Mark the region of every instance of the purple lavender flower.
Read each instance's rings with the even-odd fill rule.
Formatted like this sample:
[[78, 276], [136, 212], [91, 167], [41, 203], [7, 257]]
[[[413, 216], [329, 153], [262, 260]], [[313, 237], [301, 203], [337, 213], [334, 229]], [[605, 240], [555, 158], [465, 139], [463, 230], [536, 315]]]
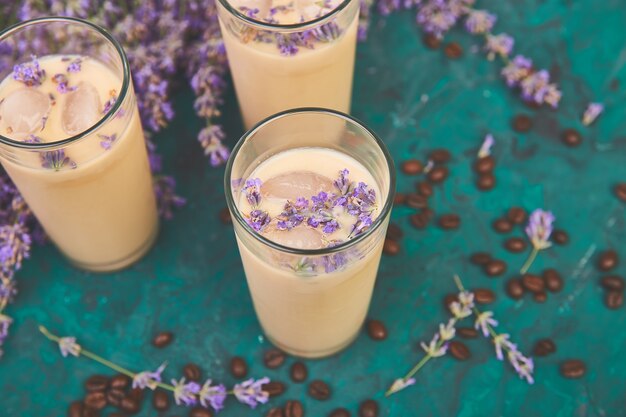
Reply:
[[72, 355], [76, 357], [80, 356], [81, 348], [76, 342], [76, 337], [63, 337], [59, 339], [58, 343], [61, 354], [63, 357], [67, 357], [68, 355]]
[[201, 389], [200, 385], [195, 382], [191, 382], [185, 383], [185, 378], [183, 377], [178, 381], [172, 378], [171, 383], [174, 387], [174, 398], [177, 405], [191, 406], [195, 405], [198, 401], [197, 395], [198, 395]]
[[429, 344], [424, 343], [426, 342], [421, 342], [420, 345], [427, 355], [433, 358], [441, 357], [446, 354], [448, 347], [447, 343], [439, 343], [440, 336], [437, 332], [433, 337]]
[[256, 19], [259, 17], [257, 16], [260, 11], [258, 8], [251, 8], [244, 6], [240, 6], [239, 9], [245, 15], [250, 18]]
[[233, 392], [238, 401], [251, 407], [254, 408], [259, 404], [265, 404], [268, 400], [269, 396], [268, 392], [263, 390], [263, 385], [264, 385], [270, 382], [269, 378], [265, 377], [255, 381], [255, 380], [251, 378], [234, 386]]
[[529, 59], [521, 55], [517, 55], [502, 69], [501, 73], [509, 87], [515, 87], [532, 72], [532, 61]]
[[588, 126], [594, 122], [598, 116], [602, 113], [604, 109], [604, 105], [600, 103], [590, 103], [584, 113], [582, 117], [582, 121], [583, 125]]
[[468, 12], [470, 7], [474, 2], [473, 0], [425, 0], [420, 6], [416, 18], [417, 23], [422, 27], [425, 32], [432, 34], [439, 38], [445, 33], [452, 28], [459, 18]]
[[186, 199], [175, 194], [175, 190], [176, 182], [174, 178], [170, 176], [159, 175], [153, 178], [153, 187], [156, 198], [159, 214], [166, 219], [171, 219], [173, 216], [173, 210], [182, 206], [186, 203]]
[[493, 60], [497, 54], [502, 57], [508, 57], [513, 49], [514, 45], [514, 39], [510, 36], [503, 33], [496, 35], [487, 34], [486, 37], [485, 49], [487, 52], [487, 56], [488, 60]]
[[296, 54], [299, 50], [293, 38], [289, 35], [277, 34], [276, 37], [277, 45], [282, 56], [292, 56]]
[[498, 323], [493, 317], [493, 312], [487, 311], [479, 314], [476, 318], [474, 327], [478, 330], [480, 329], [484, 337], [489, 337], [490, 332], [489, 331], [490, 326], [494, 327], [498, 325]]
[[66, 156], [63, 149], [58, 149], [60, 150], [48, 151], [40, 153], [41, 164], [43, 168], [50, 169], [57, 171], [61, 170], [64, 166], [69, 165], [72, 169], [76, 168], [76, 163]]
[[349, 257], [343, 252], [338, 252], [331, 255], [326, 255], [321, 258], [319, 262], [324, 269], [325, 273], [331, 273], [335, 271], [340, 270], [348, 264]]
[[553, 228], [553, 222], [555, 221], [555, 217], [551, 212], [540, 209], [536, 209], [531, 214], [525, 230], [533, 246], [537, 250], [541, 250], [549, 248], [551, 245], [550, 238]]
[[56, 88], [59, 93], [64, 94], [71, 90], [68, 87], [68, 81], [69, 83], [67, 76], [64, 74], [58, 73], [60, 74], [56, 74], [52, 77], [52, 81], [57, 84]]
[[72, 73], [76, 73], [81, 71], [81, 67], [82, 59], [80, 58], [75, 58], [67, 67], [67, 72]]
[[489, 134], [487, 134], [478, 152], [478, 156], [479, 158], [483, 158], [491, 155], [491, 149], [493, 146], [495, 142], [493, 135]]
[[230, 152], [228, 148], [223, 143], [225, 135], [220, 125], [212, 125], [206, 127], [199, 132], [198, 139], [204, 151], [204, 154], [208, 156], [211, 166], [215, 167], [221, 165], [228, 159]]
[[44, 80], [46, 75], [45, 70], [41, 68], [37, 59], [33, 54], [30, 62], [19, 64], [14, 66], [13, 73], [13, 79], [20, 82], [24, 83], [27, 87], [37, 86], [41, 85]]
[[110, 112], [117, 100], [117, 96], [115, 95], [114, 95], [108, 99], [104, 104], [103, 111], [102, 109], [102, 114], [106, 114]]
[[348, 169], [342, 169], [339, 174], [339, 178], [333, 182], [334, 185], [338, 190], [341, 196], [344, 196], [350, 192], [351, 187], [353, 183], [348, 179], [349, 171]]
[[398, 392], [406, 388], [415, 384], [416, 382], [415, 378], [410, 378], [405, 380], [404, 378], [400, 378], [395, 380], [387, 392], [391, 393], [389, 394]]
[[117, 135], [118, 134], [114, 133], [110, 135], [100, 134], [97, 136], [101, 139], [100, 144], [102, 148], [106, 150], [110, 150], [113, 144], [116, 140], [117, 139]]
[[520, 352], [516, 349], [511, 349], [507, 354], [507, 358], [518, 374], [521, 379], [525, 379], [530, 385], [534, 383], [533, 373], [534, 369], [534, 363], [532, 358], [527, 358]]
[[[12, 275], [12, 272], [20, 269], [22, 265], [22, 261], [30, 256], [31, 244], [31, 238], [24, 224], [17, 222], [13, 224], [8, 224], [0, 226], [0, 262], [3, 275]], [[4, 294], [4, 290], [0, 295], [0, 300], [8, 297], [14, 295], [10, 292]]]
[[162, 381], [161, 374], [167, 365], [167, 363], [163, 363], [162, 365], [158, 367], [156, 371], [143, 371], [138, 373], [133, 377], [132, 384], [132, 388], [136, 388], [145, 389], [146, 387], [152, 390], [156, 389], [158, 383]]
[[262, 181], [258, 178], [253, 178], [246, 180], [245, 184], [243, 188], [243, 192], [245, 193], [248, 203], [253, 207], [259, 207], [262, 198], [260, 190], [262, 185]]
[[467, 31], [472, 34], [484, 34], [490, 32], [494, 25], [497, 19], [496, 16], [484, 10], [471, 10], [468, 14], [465, 22], [465, 26]]
[[516, 346], [509, 340], [511, 335], [503, 333], [496, 335], [493, 339], [493, 341], [496, 353], [496, 357], [500, 360], [504, 360], [503, 349], [509, 350], [516, 349]]
[[299, 225], [305, 220], [305, 210], [308, 210], [308, 200], [301, 197], [296, 199], [295, 203], [288, 201], [285, 205], [283, 210], [277, 218], [277, 223], [276, 225], [279, 230], [290, 230]]
[[258, 209], [254, 209], [246, 219], [247, 224], [254, 230], [257, 232], [261, 232], [268, 226], [271, 221], [271, 218], [267, 212], [263, 210]]
[[226, 398], [227, 394], [225, 386], [221, 384], [217, 385], [211, 385], [213, 380], [208, 379], [204, 384], [198, 394], [200, 403], [203, 407], [208, 408], [210, 405], [216, 412], [224, 408], [224, 402]]

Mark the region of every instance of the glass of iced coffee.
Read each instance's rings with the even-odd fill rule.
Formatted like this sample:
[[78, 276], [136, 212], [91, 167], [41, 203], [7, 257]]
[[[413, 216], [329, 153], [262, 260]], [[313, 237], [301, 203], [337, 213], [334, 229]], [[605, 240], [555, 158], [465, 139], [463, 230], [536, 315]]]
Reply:
[[293, 355], [314, 358], [330, 355], [346, 347], [356, 336], [366, 316], [374, 286], [395, 190], [393, 162], [385, 146], [373, 132], [350, 116], [331, 110], [315, 108], [302, 108], [280, 113], [262, 122], [244, 135], [235, 148], [227, 165], [225, 177], [226, 196], [245, 273], [257, 316], [266, 335], [276, 346]]
[[53, 242], [76, 265], [87, 270], [108, 271], [120, 269], [139, 259], [149, 249], [157, 234], [158, 219], [147, 152], [126, 56], [119, 43], [100, 27], [78, 19], [50, 17], [24, 22], [0, 32], [0, 113], [0, 162]]
[[350, 109], [359, 9], [359, 0], [219, 0], [217, 4], [219, 20], [244, 124], [247, 129], [268, 116], [289, 109], [307, 106], [315, 106], [333, 109], [348, 113]]

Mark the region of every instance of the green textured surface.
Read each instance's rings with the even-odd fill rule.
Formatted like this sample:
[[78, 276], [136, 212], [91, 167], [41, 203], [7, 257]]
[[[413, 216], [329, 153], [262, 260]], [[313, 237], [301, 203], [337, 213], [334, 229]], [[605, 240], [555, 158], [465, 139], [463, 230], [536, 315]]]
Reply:
[[[626, 177], [625, 90], [614, 79], [626, 85], [625, 6], [622, 0], [478, 2], [499, 15], [497, 29], [514, 35], [518, 51], [532, 57], [539, 66], [550, 68], [565, 92], [560, 110], [529, 111], [498, 78], [499, 65], [470, 50], [478, 40], [457, 30], [447, 36], [465, 46], [465, 57], [449, 62], [441, 51], [429, 51], [422, 46], [412, 12], [373, 21], [369, 40], [358, 48], [353, 113], [372, 127], [388, 143], [397, 162], [410, 157], [425, 158], [427, 150], [441, 146], [452, 149], [451, 178], [437, 190], [431, 204], [436, 212], [460, 212], [463, 227], [447, 233], [434, 227], [419, 232], [408, 225], [409, 209], [395, 208], [392, 219], [406, 228], [401, 255], [383, 260], [369, 315], [386, 321], [391, 335], [385, 342], [375, 342], [363, 335], [345, 351], [333, 358], [308, 362], [311, 378], [325, 378], [332, 386], [333, 398], [323, 403], [307, 399], [305, 384], [290, 384], [287, 393], [271, 402], [278, 405], [291, 398], [304, 399], [307, 416], [324, 417], [333, 407], [346, 406], [355, 414], [359, 402], [372, 396], [380, 401], [382, 416], [626, 416], [625, 391], [626, 308], [610, 312], [603, 305], [593, 260], [598, 250], [611, 247], [623, 252], [626, 230], [623, 205], [610, 195], [611, 184]], [[288, 366], [266, 372], [259, 358], [269, 342], [263, 340], [251, 304], [231, 227], [220, 224], [217, 214], [223, 206], [222, 169], [209, 169], [194, 138], [201, 122], [193, 116], [191, 93], [184, 88], [176, 97], [177, 119], [158, 139], [167, 168], [180, 182], [179, 192], [190, 200], [172, 221], [164, 223], [155, 247], [141, 262], [124, 272], [108, 275], [94, 275], [73, 269], [52, 246], [37, 248], [19, 275], [20, 295], [7, 312], [16, 319], [0, 365], [0, 416], [61, 416], [69, 403], [83, 395], [82, 381], [90, 374], [107, 370], [85, 359], [61, 359], [56, 347], [37, 334], [38, 322], [66, 335], [77, 335], [84, 345], [117, 362], [138, 370], [155, 367], [164, 360], [171, 362], [165, 377], [177, 377], [184, 362], [194, 361], [216, 380], [234, 383], [225, 366], [233, 353], [247, 358], [253, 375], [288, 381]], [[487, 340], [469, 341], [473, 359], [460, 363], [447, 356], [430, 363], [417, 376], [417, 386], [384, 400], [382, 391], [422, 356], [416, 342], [427, 339], [447, 316], [440, 302], [444, 294], [455, 290], [451, 275], [457, 272], [469, 287], [490, 287], [499, 295], [493, 309], [502, 326], [527, 353], [539, 337], [552, 337], [558, 345], [557, 354], [536, 360], [536, 384], [530, 387], [518, 379], [509, 366], [497, 361]], [[557, 226], [570, 231], [571, 244], [542, 253], [532, 270], [556, 266], [567, 280], [563, 291], [539, 305], [528, 299], [515, 302], [503, 296], [503, 279], [489, 279], [466, 261], [469, 252], [486, 249], [508, 262], [512, 272], [522, 264], [526, 254], [510, 255], [501, 248], [503, 237], [493, 233], [488, 224], [512, 205], [549, 208], [557, 214]], [[489, 131], [496, 137], [497, 188], [487, 194], [476, 191], [470, 166], [482, 137]], [[571, 357], [584, 358], [589, 365], [586, 377], [568, 381], [558, 375], [558, 362]], [[606, 113], [590, 129], [580, 126], [579, 117], [589, 100], [607, 103]], [[557, 140], [560, 128], [580, 127], [586, 141], [576, 149], [566, 148]], [[511, 116], [521, 112], [532, 115], [535, 127], [529, 134], [516, 134], [508, 127]], [[232, 92], [225, 111], [231, 144], [242, 132]], [[148, 343], [156, 330], [171, 329], [177, 336], [172, 346], [159, 351]], [[264, 415], [267, 406], [251, 411], [231, 400], [222, 416]], [[400, 175], [399, 191], [411, 191], [415, 179]], [[184, 415], [184, 409], [173, 409], [165, 415]], [[148, 406], [140, 416], [157, 416]]]

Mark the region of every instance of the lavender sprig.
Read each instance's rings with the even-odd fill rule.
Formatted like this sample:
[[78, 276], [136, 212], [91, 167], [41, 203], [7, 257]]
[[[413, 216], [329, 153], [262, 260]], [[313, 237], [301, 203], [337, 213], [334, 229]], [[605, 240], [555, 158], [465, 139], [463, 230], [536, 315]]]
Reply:
[[36, 56], [32, 55], [30, 62], [26, 62], [21, 64], [15, 65], [13, 69], [13, 79], [22, 83], [29, 87], [38, 86], [45, 80], [46, 74], [45, 70], [41, 68]]
[[600, 103], [590, 103], [586, 109], [582, 117], [582, 121], [583, 125], [587, 126], [591, 125], [604, 110], [604, 105]]
[[546, 211], [542, 209], [535, 209], [530, 216], [525, 231], [532, 245], [532, 251], [520, 270], [520, 274], [525, 274], [531, 266], [539, 252], [552, 246], [550, 239], [553, 229], [553, 222], [555, 221], [555, 217], [552, 212]]

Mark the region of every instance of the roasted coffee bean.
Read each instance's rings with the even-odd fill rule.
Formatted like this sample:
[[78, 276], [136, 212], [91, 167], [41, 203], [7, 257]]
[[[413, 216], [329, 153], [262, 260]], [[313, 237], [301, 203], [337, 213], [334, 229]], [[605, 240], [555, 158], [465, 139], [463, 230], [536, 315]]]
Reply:
[[511, 237], [505, 241], [503, 245], [505, 249], [506, 249], [511, 252], [516, 253], [523, 252], [526, 248], [527, 245], [525, 240], [521, 238], [517, 237]]
[[582, 377], [586, 372], [586, 367], [585, 363], [581, 360], [575, 359], [571, 359], [565, 361], [561, 363], [560, 368], [560, 372], [563, 377], [573, 379]]
[[375, 400], [369, 399], [362, 402], [359, 407], [359, 417], [378, 417], [379, 413], [379, 408], [378, 404]]
[[247, 374], [248, 370], [246, 361], [242, 357], [236, 356], [231, 359], [230, 364], [230, 371], [232, 375], [236, 378], [244, 378]]
[[566, 245], [569, 241], [569, 236], [566, 231], [559, 229], [555, 229], [557, 230], [554, 230], [551, 236], [551, 240], [555, 243], [559, 245]]
[[603, 271], [608, 271], [614, 268], [618, 265], [619, 261], [616, 251], [612, 250], [607, 250], [599, 254], [598, 263], [598, 268]]
[[297, 361], [291, 366], [290, 371], [290, 375], [293, 382], [300, 383], [305, 381], [308, 375], [308, 370], [306, 366], [303, 362]]
[[366, 326], [367, 332], [370, 338], [378, 341], [386, 339], [388, 334], [385, 326], [383, 322], [376, 320], [371, 319], [367, 321]]
[[347, 409], [343, 408], [338, 408], [333, 410], [332, 410], [328, 417], [351, 417], [351, 414]]
[[126, 393], [124, 389], [118, 388], [110, 388], [106, 393], [106, 399], [107, 403], [113, 406], [118, 407], [120, 406], [122, 400], [126, 395]]
[[128, 396], [134, 399], [140, 404], [143, 402], [144, 396], [145, 395], [144, 390], [138, 387], [134, 388], [133, 388], [128, 392]]
[[621, 201], [626, 202], [626, 183], [617, 183], [619, 184], [615, 185], [613, 190], [616, 197], [621, 200]]
[[319, 380], [314, 380], [309, 384], [308, 389], [308, 394], [313, 398], [317, 400], [323, 401], [329, 399], [331, 395], [331, 391], [329, 386], [323, 381]]
[[265, 417], [284, 417], [284, 413], [282, 408], [272, 408], [266, 413]]
[[623, 291], [625, 286], [624, 284], [624, 280], [622, 277], [615, 275], [609, 275], [601, 278], [600, 283], [606, 290]]
[[406, 161], [402, 163], [401, 168], [402, 172], [407, 175], [416, 175], [422, 172], [423, 168], [422, 164], [419, 160], [413, 159]]
[[121, 410], [129, 414], [135, 414], [139, 412], [141, 407], [140, 406], [140, 402], [135, 398], [131, 396], [127, 396], [122, 399], [122, 400], [119, 407]]
[[286, 404], [284, 408], [284, 416], [287, 417], [303, 417], [304, 415], [304, 410], [301, 402], [297, 400], [291, 400], [286, 402]]
[[539, 293], [544, 292], [545, 284], [541, 277], [531, 274], [524, 274], [522, 278], [522, 284], [525, 289], [533, 293]]
[[152, 343], [155, 347], [159, 348], [163, 348], [170, 344], [172, 341], [174, 336], [172, 332], [160, 332], [153, 338]]
[[262, 390], [267, 392], [269, 396], [274, 397], [282, 394], [285, 392], [286, 388], [285, 384], [279, 381], [275, 381], [274, 380], [262, 385]]
[[102, 410], [107, 405], [106, 394], [102, 391], [94, 391], [88, 393], [85, 398], [84, 402], [87, 407], [90, 407], [98, 410]]
[[528, 132], [532, 127], [532, 119], [528, 116], [523, 114], [519, 114], [514, 117], [511, 122], [511, 126], [514, 131], [522, 133]]
[[448, 347], [448, 351], [455, 359], [463, 361], [467, 360], [471, 357], [471, 353], [468, 347], [462, 342], [453, 340], [449, 342]]
[[563, 286], [563, 281], [559, 273], [554, 269], [550, 268], [543, 271], [542, 275], [545, 285], [546, 289], [551, 292], [557, 292], [561, 290]]
[[430, 221], [430, 220], [427, 215], [426, 216], [424, 212], [419, 212], [410, 216], [410, 221], [412, 226], [418, 229], [423, 229], [427, 227]]
[[232, 224], [232, 220], [230, 212], [227, 207], [225, 207], [220, 210], [219, 215], [220, 222], [227, 225], [228, 224]]
[[97, 410], [93, 408], [86, 406], [85, 406], [82, 413], [82, 417], [100, 417], [101, 415], [100, 410]]
[[494, 302], [496, 297], [495, 293], [492, 290], [484, 288], [481, 288], [473, 290], [474, 298], [475, 302], [479, 304], [489, 304]]
[[495, 161], [492, 156], [482, 157], [477, 159], [474, 164], [474, 169], [476, 173], [481, 174], [487, 174], [492, 172], [495, 166]]
[[536, 342], [533, 351], [533, 356], [546, 356], [556, 352], [556, 345], [551, 339], [545, 338], [546, 339], [541, 339]]
[[520, 279], [514, 278], [507, 281], [505, 289], [508, 296], [511, 298], [516, 300], [521, 299], [524, 293], [524, 288], [522, 284]]
[[547, 293], [544, 291], [541, 292], [533, 293], [533, 298], [535, 302], [540, 303], [544, 303], [547, 299]]
[[131, 379], [126, 375], [122, 374], [118, 374], [111, 378], [109, 385], [112, 389], [124, 389], [130, 386], [131, 384]]
[[397, 242], [401, 240], [404, 234], [403, 230], [395, 223], [389, 223], [386, 233], [386, 237], [389, 239]]
[[440, 164], [444, 164], [450, 161], [451, 157], [451, 153], [446, 149], [442, 148], [437, 148], [432, 151], [429, 155], [428, 159], [433, 161], [435, 163]]
[[575, 147], [581, 144], [582, 140], [582, 137], [578, 131], [574, 129], [565, 129], [561, 135], [561, 139], [563, 143], [567, 146], [571, 147]]
[[441, 39], [436, 36], [432, 34], [427, 33], [422, 36], [422, 41], [425, 46], [430, 49], [437, 49], [440, 47], [441, 43]]
[[197, 364], [190, 363], [186, 364], [183, 368], [183, 374], [186, 379], [190, 381], [198, 382], [201, 378], [201, 371]]
[[285, 361], [286, 357], [285, 353], [277, 349], [273, 348], [273, 349], [268, 350], [264, 353], [263, 360], [266, 367], [273, 369], [280, 367]]
[[470, 262], [476, 265], [482, 266], [489, 262], [491, 259], [491, 255], [485, 252], [474, 252], [470, 257]]
[[401, 205], [405, 204], [406, 198], [406, 194], [402, 193], [396, 193], [394, 196], [394, 205]]
[[605, 297], [605, 304], [607, 308], [612, 309], [616, 309], [622, 306], [624, 299], [624, 295], [622, 291], [615, 291], [611, 290], [606, 292]]
[[433, 183], [437, 184], [442, 182], [448, 177], [449, 171], [447, 167], [443, 166], [435, 166], [428, 172], [427, 177], [430, 182]]
[[84, 406], [84, 404], [80, 401], [75, 401], [70, 404], [70, 405], [68, 409], [67, 416], [70, 417], [82, 417]]
[[455, 229], [459, 228], [461, 221], [460, 217], [455, 214], [444, 214], [439, 217], [438, 222], [439, 226], [443, 229], [448, 230]]
[[425, 181], [421, 181], [416, 184], [416, 191], [421, 195], [427, 198], [433, 195], [433, 188], [431, 184], [431, 183]]
[[456, 59], [460, 58], [463, 54], [463, 49], [459, 43], [455, 42], [450, 42], [445, 45], [444, 50], [445, 55], [450, 59]]
[[507, 212], [507, 216], [506, 216], [508, 220], [515, 224], [522, 224], [526, 221], [527, 215], [527, 211], [520, 207], [511, 207]]
[[426, 198], [424, 196], [417, 194], [413, 193], [407, 195], [405, 203], [408, 207], [415, 209], [422, 209], [428, 206], [428, 202]]
[[475, 328], [471, 327], [461, 327], [456, 329], [456, 334], [459, 336], [463, 338], [469, 339], [470, 338], [474, 338], [478, 337], [479, 333], [478, 332]]
[[109, 384], [109, 380], [106, 376], [100, 375], [92, 375], [85, 381], [84, 386], [87, 392], [93, 392], [102, 391], [106, 390], [106, 389]]
[[165, 391], [161, 390], [156, 390], [153, 395], [152, 400], [153, 408], [159, 411], [164, 411], [168, 409], [170, 405], [169, 397]]
[[492, 224], [493, 229], [497, 232], [500, 233], [508, 233], [513, 229], [513, 225], [508, 219], [502, 218], [497, 218]]
[[505, 262], [497, 259], [493, 259], [486, 263], [483, 268], [485, 273], [489, 276], [499, 276], [506, 272], [507, 266]]
[[494, 188], [496, 184], [496, 180], [494, 175], [491, 173], [488, 173], [484, 174], [480, 174], [477, 179], [476, 181], [476, 185], [479, 190], [481, 190], [485, 191], [490, 190]]
[[383, 248], [383, 252], [387, 255], [393, 256], [397, 255], [400, 251], [400, 244], [397, 242], [393, 240], [387, 238], [384, 242]]
[[200, 407], [194, 407], [194, 408], [190, 410], [188, 416], [191, 417], [213, 417], [213, 416], [212, 412], [208, 409]]

